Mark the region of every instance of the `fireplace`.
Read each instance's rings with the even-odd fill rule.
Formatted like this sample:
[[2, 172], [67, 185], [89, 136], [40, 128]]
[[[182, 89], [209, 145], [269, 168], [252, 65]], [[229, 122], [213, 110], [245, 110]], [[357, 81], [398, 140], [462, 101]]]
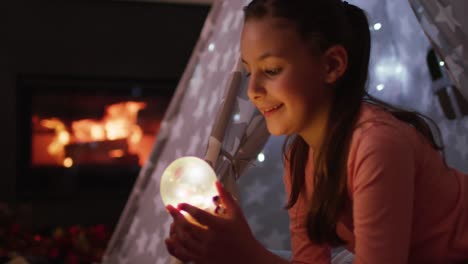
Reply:
[[156, 138], [159, 126], [176, 85], [176, 80], [144, 80], [101, 78], [80, 78], [48, 76], [20, 76], [17, 81], [18, 114], [17, 119], [18, 132], [17, 153], [17, 195], [20, 200], [35, 199], [55, 199], [88, 197], [107, 198], [127, 196], [131, 189], [141, 167], [148, 157]]

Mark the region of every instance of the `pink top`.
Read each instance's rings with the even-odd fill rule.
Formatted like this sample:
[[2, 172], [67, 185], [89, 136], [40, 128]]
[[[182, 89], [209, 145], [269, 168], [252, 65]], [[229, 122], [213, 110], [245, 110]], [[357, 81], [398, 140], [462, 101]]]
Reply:
[[[380, 264], [426, 263], [443, 264], [458, 263], [462, 260], [468, 260], [468, 176], [445, 166], [440, 154], [412, 127], [396, 119], [390, 114], [377, 107], [364, 103], [362, 109], [358, 127], [353, 134], [348, 161], [348, 190], [352, 205], [343, 212], [343, 217], [336, 227], [340, 237], [349, 242], [345, 247], [356, 255], [353, 263]], [[309, 241], [305, 223], [313, 186], [312, 182], [313, 166], [311, 149], [309, 156], [309, 161], [306, 168], [306, 192], [300, 195], [294, 207], [289, 210], [291, 237], [294, 263], [322, 264], [331, 262], [330, 250], [328, 246], [321, 246]], [[288, 167], [284, 179], [286, 192], [289, 198], [291, 185]]]

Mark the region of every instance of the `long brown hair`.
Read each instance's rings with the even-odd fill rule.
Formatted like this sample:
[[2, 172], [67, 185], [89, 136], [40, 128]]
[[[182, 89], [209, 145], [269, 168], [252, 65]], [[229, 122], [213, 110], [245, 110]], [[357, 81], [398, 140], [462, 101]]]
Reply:
[[[348, 69], [342, 77], [334, 86], [334, 95], [324, 141], [321, 148], [314, 151], [314, 190], [307, 218], [307, 227], [309, 238], [319, 244], [326, 243], [333, 246], [345, 243], [336, 232], [336, 226], [344, 207], [349, 200], [347, 190], [347, 161], [351, 137], [358, 118], [363, 101], [378, 105], [391, 113], [398, 119], [410, 124], [426, 137], [435, 149], [443, 149], [437, 143], [424, 116], [415, 112], [404, 111], [370, 96], [366, 91], [371, 43], [370, 38], [369, 26], [366, 15], [362, 9], [341, 0], [254, 0], [244, 8], [245, 16], [245, 21], [267, 17], [275, 17], [287, 19], [295, 24], [298, 32], [306, 43], [313, 42], [320, 52], [324, 52], [333, 45], [342, 45], [348, 53]], [[300, 193], [304, 190], [306, 165], [308, 158], [309, 147], [302, 137], [295, 135], [287, 138], [283, 147], [284, 158], [289, 161], [292, 188], [286, 208], [291, 208], [296, 202]]]

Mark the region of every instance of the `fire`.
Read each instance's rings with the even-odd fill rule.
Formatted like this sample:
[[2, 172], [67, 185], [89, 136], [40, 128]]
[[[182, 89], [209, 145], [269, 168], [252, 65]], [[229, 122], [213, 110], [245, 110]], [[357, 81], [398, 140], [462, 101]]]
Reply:
[[64, 156], [64, 146], [70, 143], [70, 133], [66, 129], [66, 127], [63, 122], [56, 118], [41, 120], [40, 124], [45, 127], [51, 129], [55, 129], [55, 136], [52, 141], [49, 145], [47, 149], [48, 153], [60, 160], [63, 160]]
[[65, 167], [69, 168], [73, 166], [73, 160], [70, 158], [68, 157], [64, 159], [63, 164]]
[[52, 141], [48, 146], [47, 151], [49, 154], [57, 159], [59, 163], [66, 167], [71, 167], [74, 162], [72, 158], [67, 157], [66, 148], [69, 144], [74, 144], [98, 142], [111, 141], [127, 139], [128, 149], [112, 149], [108, 151], [108, 157], [113, 158], [119, 158], [124, 156], [128, 150], [136, 149], [136, 145], [141, 141], [143, 135], [143, 131], [137, 123], [138, 112], [146, 107], [146, 103], [129, 101], [114, 104], [107, 107], [105, 116], [101, 120], [85, 119], [73, 121], [71, 125], [72, 132], [70, 133], [64, 123], [60, 120], [56, 118], [44, 119], [40, 121], [41, 126], [55, 130], [55, 135]]
[[77, 142], [81, 142], [102, 141], [107, 139], [104, 125], [101, 121], [88, 119], [85, 119], [72, 122], [72, 129], [74, 137]]

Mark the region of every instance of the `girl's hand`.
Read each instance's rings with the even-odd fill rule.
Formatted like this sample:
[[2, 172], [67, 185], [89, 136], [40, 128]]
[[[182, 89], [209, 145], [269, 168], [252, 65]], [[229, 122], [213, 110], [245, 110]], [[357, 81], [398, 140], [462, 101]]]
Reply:
[[[249, 258], [253, 254], [254, 246], [257, 242], [254, 237], [240, 208], [232, 196], [217, 181], [216, 185], [221, 201], [225, 208], [223, 215], [214, 215], [205, 211], [188, 204], [179, 204], [177, 209], [171, 206], [166, 207], [175, 221], [171, 224], [170, 236], [165, 241], [169, 253], [184, 262], [191, 261], [198, 263], [247, 263]], [[195, 220], [205, 227], [190, 223], [181, 213], [180, 209], [191, 215]]]

